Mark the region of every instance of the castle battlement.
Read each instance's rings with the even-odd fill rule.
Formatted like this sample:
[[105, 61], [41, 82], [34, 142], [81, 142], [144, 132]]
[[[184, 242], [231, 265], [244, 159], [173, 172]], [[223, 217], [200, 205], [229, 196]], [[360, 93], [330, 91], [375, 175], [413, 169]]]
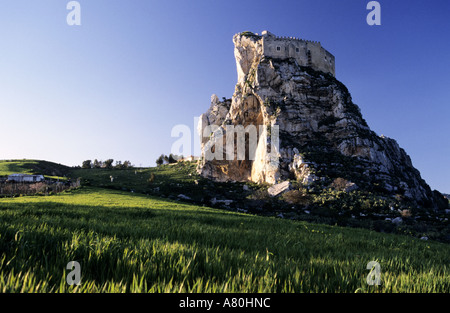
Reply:
[[282, 59], [289, 58], [295, 58], [298, 64], [304, 66], [308, 66], [320, 71], [331, 74], [335, 77], [335, 58], [332, 54], [322, 47], [320, 42], [302, 39], [294, 37], [277, 36], [267, 31], [262, 31], [261, 38], [263, 49], [263, 53], [265, 56]]
[[[321, 42], [309, 40], [295, 37], [279, 36], [277, 36], [273, 35], [273, 38], [283, 40], [291, 40], [302, 41], [314, 43], [319, 43]], [[263, 33], [266, 32], [265, 30]]]

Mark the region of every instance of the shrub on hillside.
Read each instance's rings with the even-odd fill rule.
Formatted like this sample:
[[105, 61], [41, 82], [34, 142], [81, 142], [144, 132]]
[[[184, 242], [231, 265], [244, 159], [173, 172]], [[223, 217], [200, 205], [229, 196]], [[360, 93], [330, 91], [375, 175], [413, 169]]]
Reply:
[[249, 198], [253, 200], [270, 200], [271, 198], [267, 190], [265, 189], [259, 189], [254, 192], [253, 193]]
[[91, 160], [86, 160], [82, 162], [82, 168], [85, 169], [90, 169], [91, 167]]
[[107, 159], [109, 160], [105, 160], [104, 163], [104, 167], [107, 169], [112, 169], [113, 166], [112, 165], [114, 161], [113, 159]]
[[303, 189], [298, 189], [300, 190], [290, 190], [284, 193], [281, 197], [281, 199], [288, 203], [296, 205], [307, 206], [310, 202], [311, 200], [307, 192]]
[[334, 180], [331, 185], [331, 189], [332, 188], [338, 191], [344, 191], [348, 185], [349, 183], [349, 181], [343, 178], [339, 177], [335, 179]]
[[102, 163], [102, 162], [96, 159], [95, 159], [93, 164], [93, 168], [101, 168], [103, 164]]
[[168, 158], [169, 165], [170, 164], [177, 163], [177, 160], [173, 154], [170, 154]]
[[162, 166], [160, 165], [164, 164], [165, 158], [166, 157], [162, 154], [161, 154], [156, 161], [157, 166]]
[[148, 184], [152, 184], [154, 182], [155, 176], [152, 172], [151, 175], [149, 179], [147, 180]]

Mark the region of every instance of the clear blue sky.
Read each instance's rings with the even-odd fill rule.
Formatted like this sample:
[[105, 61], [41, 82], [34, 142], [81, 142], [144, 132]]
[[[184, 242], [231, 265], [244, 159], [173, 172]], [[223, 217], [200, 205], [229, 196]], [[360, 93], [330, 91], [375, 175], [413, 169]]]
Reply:
[[336, 77], [347, 86], [371, 128], [378, 133], [396, 139], [412, 158], [413, 163], [433, 189], [450, 194], [450, 39], [450, 1], [381, 1], [381, 26], [369, 26], [366, 22], [368, 0], [219, 1], [81, 0], [81, 26], [69, 26], [66, 22], [68, 0], [0, 0], [0, 159], [21, 158], [43, 159], [70, 165], [80, 165], [84, 159], [102, 159], [129, 160], [137, 166], [154, 166], [156, 158], [162, 153], [168, 154], [176, 138], [171, 137], [172, 126], [183, 123], [194, 129], [193, 118], [208, 110], [211, 94], [216, 93], [220, 98], [232, 96], [237, 77], [233, 52], [232, 35], [247, 30], [259, 33], [268, 30], [280, 36], [292, 36], [318, 41], [336, 57]]

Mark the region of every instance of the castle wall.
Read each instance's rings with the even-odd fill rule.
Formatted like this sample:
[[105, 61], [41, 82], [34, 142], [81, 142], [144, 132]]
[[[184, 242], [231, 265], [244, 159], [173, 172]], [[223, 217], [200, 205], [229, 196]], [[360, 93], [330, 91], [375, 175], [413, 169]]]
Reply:
[[313, 68], [335, 76], [335, 59], [333, 55], [323, 48], [319, 42], [304, 40], [292, 37], [278, 37], [266, 31], [262, 35], [262, 42], [264, 55], [275, 58], [285, 59], [286, 58], [295, 58], [300, 65], [305, 66], [309, 66]]

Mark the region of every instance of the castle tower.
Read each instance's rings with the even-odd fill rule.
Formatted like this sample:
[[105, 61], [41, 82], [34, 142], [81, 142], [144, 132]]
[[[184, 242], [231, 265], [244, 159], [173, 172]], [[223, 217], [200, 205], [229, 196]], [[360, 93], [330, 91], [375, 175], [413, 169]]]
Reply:
[[329, 73], [335, 76], [335, 57], [329, 52], [321, 46], [320, 42], [305, 40], [293, 37], [279, 37], [266, 30], [261, 33], [263, 53], [266, 56], [280, 59], [295, 58], [299, 65], [312, 67], [313, 69]]

